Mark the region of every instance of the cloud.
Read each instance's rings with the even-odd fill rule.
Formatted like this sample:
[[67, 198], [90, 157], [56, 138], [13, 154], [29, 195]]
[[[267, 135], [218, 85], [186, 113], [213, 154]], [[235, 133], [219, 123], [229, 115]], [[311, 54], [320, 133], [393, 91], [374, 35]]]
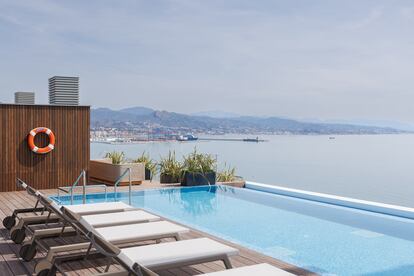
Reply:
[[[2, 57], [0, 68], [3, 80], [0, 84], [0, 101], [11, 101], [14, 90], [36, 90], [39, 102], [47, 102], [47, 78], [56, 74], [80, 75], [82, 103], [116, 108], [128, 105], [146, 105], [157, 108], [181, 112], [184, 105], [187, 112], [221, 109], [236, 112], [243, 110], [248, 114], [281, 115], [296, 117], [359, 117], [370, 116], [376, 118], [391, 117], [409, 120], [414, 119], [414, 112], [399, 114], [389, 107], [390, 103], [402, 110], [408, 108], [414, 86], [411, 80], [413, 35], [410, 21], [402, 17], [401, 13], [410, 14], [407, 8], [380, 0], [375, 2], [365, 1], [277, 1], [219, 0], [203, 1], [199, 0], [109, 1], [46, 1], [36, 2], [0, 0], [0, 36], [3, 40], [0, 46]], [[353, 103], [359, 104], [350, 109]]]
[[414, 6], [409, 6], [411, 7], [405, 7], [401, 8], [401, 15], [405, 18], [410, 19], [414, 19]]
[[382, 7], [375, 7], [365, 16], [363, 18], [357, 19], [352, 22], [348, 23], [345, 25], [345, 29], [351, 30], [355, 30], [368, 27], [369, 26], [374, 23], [379, 21], [384, 14], [384, 8]]

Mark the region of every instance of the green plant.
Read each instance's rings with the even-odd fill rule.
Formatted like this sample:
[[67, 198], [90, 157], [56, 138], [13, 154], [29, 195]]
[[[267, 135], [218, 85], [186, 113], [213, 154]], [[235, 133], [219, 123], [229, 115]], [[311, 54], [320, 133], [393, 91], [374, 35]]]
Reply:
[[215, 171], [216, 165], [216, 159], [210, 154], [203, 154], [198, 152], [196, 148], [194, 148], [194, 151], [183, 157], [184, 160], [183, 165], [183, 169], [188, 172], [193, 173], [200, 173], [204, 174], [206, 173]]
[[176, 158], [175, 151], [170, 151], [167, 157], [164, 158], [160, 158], [159, 166], [160, 174], [163, 174], [168, 175], [174, 178], [179, 179], [181, 178], [183, 166]]
[[125, 160], [125, 156], [124, 152], [120, 152], [114, 151], [112, 152], [110, 152], [106, 153], [105, 158], [110, 158], [113, 165], [114, 164], [120, 164], [124, 162]]
[[236, 179], [236, 175], [235, 174], [236, 170], [235, 167], [227, 167], [227, 166], [225, 163], [223, 170], [219, 171], [217, 175], [217, 181], [220, 182], [230, 182], [235, 180]]
[[134, 160], [133, 162], [138, 163], [144, 163], [145, 169], [149, 170], [151, 173], [151, 179], [157, 172], [157, 164], [150, 158], [149, 154], [146, 154], [145, 151], [144, 151], [141, 156]]

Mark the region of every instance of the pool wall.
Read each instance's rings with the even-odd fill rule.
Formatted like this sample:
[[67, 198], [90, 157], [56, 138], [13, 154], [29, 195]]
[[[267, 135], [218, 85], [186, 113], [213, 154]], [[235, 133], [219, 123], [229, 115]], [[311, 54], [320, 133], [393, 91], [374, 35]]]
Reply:
[[393, 205], [375, 202], [357, 199], [326, 194], [302, 190], [283, 187], [279, 186], [260, 183], [247, 181], [244, 188], [260, 191], [293, 197], [315, 201], [347, 207], [365, 210], [368, 211], [407, 218], [414, 219], [414, 209], [408, 207]]
[[[362, 228], [367, 230], [414, 241], [414, 220], [409, 218], [365, 210], [361, 208], [351, 208], [346, 206], [333, 203], [327, 203], [320, 200], [310, 199], [305, 199], [301, 197], [253, 189], [245, 189], [219, 185], [212, 187], [206, 186], [202, 186], [179, 188], [162, 188], [163, 191], [173, 195], [176, 194], [189, 193], [202, 191], [219, 192], [225, 192], [227, 197], [232, 197], [276, 208], [342, 224], [358, 228]], [[106, 197], [103, 193], [87, 195], [87, 202], [101, 202], [119, 200], [128, 203], [128, 193], [122, 192], [117, 194], [116, 199], [114, 193], [108, 193]], [[146, 197], [159, 192], [159, 189], [147, 189], [149, 190], [135, 191], [132, 193], [132, 197], [135, 201], [139, 199], [144, 201]], [[60, 204], [70, 204], [70, 196], [61, 196], [60, 199], [55, 196], [50, 197], [55, 200]], [[74, 196], [75, 204], [81, 203], [81, 195]]]

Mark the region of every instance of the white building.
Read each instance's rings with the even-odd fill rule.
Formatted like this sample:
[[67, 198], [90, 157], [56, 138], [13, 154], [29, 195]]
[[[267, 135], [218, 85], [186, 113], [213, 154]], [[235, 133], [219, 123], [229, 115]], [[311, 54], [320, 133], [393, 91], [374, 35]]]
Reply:
[[15, 92], [14, 96], [15, 102], [15, 104], [35, 104], [35, 93], [33, 92]]
[[56, 105], [79, 105], [79, 77], [54, 76], [54, 77], [49, 78], [49, 104]]

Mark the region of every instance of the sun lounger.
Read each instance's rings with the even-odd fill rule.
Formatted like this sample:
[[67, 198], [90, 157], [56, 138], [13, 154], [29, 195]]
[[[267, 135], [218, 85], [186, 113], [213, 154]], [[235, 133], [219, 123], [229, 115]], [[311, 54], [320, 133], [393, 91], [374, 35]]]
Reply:
[[133, 224], [100, 228], [94, 229], [96, 233], [108, 241], [114, 244], [119, 244], [131, 242], [135, 242], [151, 240], [158, 240], [171, 237], [177, 240], [181, 240], [180, 235], [189, 232], [189, 229], [167, 221], [159, 221], [157, 222], [153, 222], [138, 224]]
[[[123, 225], [114, 226], [99, 228], [95, 228], [91, 225], [82, 217], [72, 212], [65, 207], [61, 207], [62, 215], [66, 216], [73, 228], [81, 229], [85, 233], [90, 232], [101, 237], [110, 243], [118, 245], [127, 243], [131, 243], [154, 240], [158, 242], [162, 239], [167, 238], [173, 238], [177, 241], [181, 239], [179, 235], [189, 232], [188, 228], [166, 221], [160, 221], [144, 223]], [[52, 260], [55, 254], [62, 252], [68, 252], [67, 245], [53, 247], [53, 251], [49, 251], [47, 255], [47, 259]], [[85, 249], [90, 245], [85, 242]], [[75, 250], [82, 249], [81, 245], [80, 247]]]
[[[209, 273], [203, 274], [197, 274], [200, 276], [292, 276], [296, 275], [265, 263], [262, 264], [253, 265], [242, 267], [229, 269], [216, 272]], [[100, 276], [128, 276], [132, 275], [153, 276], [159, 276], [158, 274], [145, 268], [141, 266], [139, 273], [133, 274], [128, 271], [124, 271], [110, 272], [98, 274]]]
[[[211, 261], [222, 260], [228, 270], [212, 273], [202, 274], [212, 276], [245, 276], [252, 275], [269, 276], [273, 275], [278, 276], [292, 276], [292, 274], [267, 264], [261, 264], [232, 269], [229, 257], [238, 254], [238, 250], [207, 238], [203, 238], [167, 243], [153, 245], [149, 245], [120, 249], [114, 246], [109, 240], [104, 237], [105, 231], [98, 234], [90, 232], [88, 236], [97, 250], [105, 255], [116, 259], [126, 270], [124, 275], [130, 275], [131, 272], [137, 275], [144, 275], [153, 276], [158, 275], [150, 270], [166, 269], [202, 263]], [[116, 275], [123, 275], [122, 272], [116, 272]], [[103, 273], [108, 276], [113, 273]]]
[[[15, 210], [11, 216], [7, 217], [3, 220], [3, 224], [8, 228], [10, 228], [10, 235], [12, 240], [17, 244], [21, 244], [26, 237], [26, 229], [28, 225], [47, 224], [59, 222], [59, 217], [48, 209], [44, 206], [39, 209], [38, 205], [43, 203], [40, 199], [47, 197], [23, 182], [19, 182], [19, 186], [25, 189], [29, 195], [35, 196], [38, 199], [34, 208]], [[103, 203], [99, 203], [72, 205], [68, 206], [69, 209], [76, 213], [83, 215], [88, 215], [121, 212], [128, 211], [137, 209], [129, 205], [122, 202], [105, 202]], [[25, 216], [19, 216], [24, 212]], [[54, 201], [53, 204], [57, 205]], [[16, 225], [16, 220], [18, 221]]]
[[[79, 234], [73, 226], [69, 222], [79, 224], [86, 231], [96, 231], [96, 233], [101, 235], [115, 244], [119, 244], [127, 242], [136, 242], [150, 240], [159, 240], [163, 238], [171, 238], [180, 239], [180, 234], [190, 231], [188, 229], [169, 222], [155, 222], [161, 218], [141, 210], [137, 210], [125, 212], [111, 213], [95, 215], [83, 216], [73, 212], [71, 206], [66, 206], [61, 209], [56, 203], [40, 194], [39, 199], [42, 204], [68, 224], [67, 228], [63, 226], [47, 229], [42, 229], [33, 231], [32, 238], [23, 244], [19, 252], [20, 257], [27, 262], [33, 259], [37, 252], [37, 245], [41, 244], [42, 240], [54, 237], [63, 237], [74, 236]], [[59, 247], [55, 247], [54, 251], [50, 252], [45, 246], [40, 246], [51, 254], [55, 254], [66, 250], [66, 245]], [[71, 217], [67, 217], [68, 213]]]
[[[232, 267], [229, 257], [238, 254], [238, 250], [208, 238], [202, 238], [163, 243], [132, 247], [120, 249], [102, 238], [92, 233], [88, 234], [94, 249], [98, 250], [96, 254], [101, 254], [105, 257], [110, 257], [123, 266], [128, 272], [126, 275], [131, 272], [136, 275], [157, 275], [154, 273], [148, 273], [152, 270], [166, 269], [221, 260], [227, 269]], [[84, 258], [91, 253], [89, 251], [85, 253], [68, 257], [57, 256], [49, 263], [42, 261], [38, 263], [35, 268], [35, 273], [46, 273], [50, 272], [55, 273], [62, 264]]]
[[166, 269], [188, 265], [196, 264], [220, 260], [222, 260], [227, 268], [231, 268], [229, 257], [238, 254], [238, 250], [208, 238], [197, 238], [199, 239], [184, 240], [171, 243], [166, 243], [121, 249], [121, 253], [120, 257], [128, 266], [132, 266], [136, 263], [146, 267], [151, 270]]
[[[222, 260], [227, 268], [231, 268], [229, 257], [238, 254], [238, 250], [207, 238], [186, 240], [148, 245], [138, 246], [121, 249], [119, 258], [128, 265], [132, 265], [137, 262], [142, 263], [150, 268], [159, 269], [167, 268], [213, 261]], [[115, 242], [120, 243], [132, 242], [142, 240], [156, 239], [164, 235], [168, 229], [173, 227], [179, 231], [189, 231], [185, 228], [165, 221], [140, 224], [140, 228], [136, 227], [134, 232], [134, 228], [130, 225], [110, 227], [119, 229], [119, 233], [117, 234], [105, 227], [103, 228], [93, 229], [84, 222], [81, 217], [62, 206], [62, 213], [67, 216], [70, 223], [92, 238], [97, 237], [112, 246]], [[52, 247], [48, 252], [47, 256], [36, 264], [35, 272], [39, 273], [44, 270], [57, 269], [56, 266], [62, 258], [57, 255], [63, 252], [67, 254], [76, 251], [90, 249], [91, 243], [86, 241], [85, 243], [74, 244], [63, 246]], [[63, 258], [67, 261], [67, 255]]]
[[[63, 214], [67, 217], [68, 221], [77, 228], [81, 229], [86, 233], [91, 232], [114, 244], [118, 245], [122, 244], [154, 240], [158, 242], [164, 238], [173, 238], [177, 241], [181, 239], [179, 235], [189, 232], [189, 229], [167, 221], [159, 221], [144, 223], [112, 226], [106, 227], [96, 228], [89, 224], [87, 219], [72, 212], [65, 207], [61, 208]], [[54, 247], [53, 252], [49, 251], [47, 258], [52, 260], [55, 253], [65, 252], [69, 251], [66, 245]], [[56, 234], [60, 234], [62, 232], [61, 228], [56, 230]], [[85, 243], [85, 248], [89, 247], [89, 243]], [[27, 256], [21, 256], [26, 260], [27, 260]], [[81, 247], [77, 248], [76, 250], [83, 248]], [[72, 233], [76, 233], [74, 229]], [[46, 237], [50, 239], [50, 235]], [[33, 242], [37, 242], [39, 238]]]
[[[167, 221], [159, 221], [157, 222], [152, 222], [141, 224], [137, 224], [117, 226], [94, 229], [93, 232], [113, 244], [120, 246], [123, 244], [154, 240], [158, 242], [164, 238], [173, 238], [177, 241], [181, 239], [179, 235], [189, 232], [189, 229]], [[47, 263], [52, 264], [53, 260], [57, 254], [63, 253], [71, 253], [71, 251], [85, 250], [90, 246], [90, 242], [83, 242], [83, 243], [63, 245], [61, 246], [55, 246], [49, 249], [45, 258], [41, 262], [44, 267]]]
[[121, 202], [102, 202], [100, 203], [79, 204], [75, 205], [64, 205], [66, 208], [75, 213], [81, 215], [89, 215], [98, 214], [111, 213], [122, 212], [137, 209], [125, 203]]
[[[119, 226], [134, 225], [126, 228], [130, 230], [129, 236], [127, 235], [124, 237], [139, 239], [141, 236], [143, 240], [145, 236], [144, 232], [146, 228], [139, 228], [135, 226], [137, 224], [144, 224], [150, 222], [155, 222], [160, 220], [160, 217], [151, 214], [142, 210], [135, 210], [133, 211], [85, 216], [81, 218], [89, 225], [99, 230], [97, 231], [102, 231], [103, 234], [108, 233], [107, 235], [112, 234], [114, 239], [120, 240], [121, 243], [122, 237], [117, 237], [118, 230], [122, 230], [113, 226]], [[71, 227], [66, 227], [62, 232], [62, 226], [51, 228], [34, 230], [31, 236], [31, 238], [23, 243], [19, 251], [19, 257], [26, 261], [29, 261], [33, 259], [37, 252], [37, 246], [41, 240], [58, 237], [64, 237], [76, 235], [76, 231]], [[172, 227], [169, 228], [164, 225], [160, 226], [164, 226], [157, 232], [152, 233], [156, 240], [156, 235], [169, 237], [173, 237], [179, 240], [179, 234], [182, 229], [176, 229]]]
[[117, 225], [140, 223], [156, 221], [160, 220], [160, 217], [154, 215], [145, 211], [141, 210], [133, 210], [133, 211], [113, 213], [81, 216], [87, 223], [95, 228], [112, 226]]
[[[66, 207], [76, 213], [83, 215], [101, 214], [110, 213], [114, 213], [123, 212], [136, 209], [129, 205], [122, 202], [106, 202], [102, 203], [96, 203], [81, 205], [70, 205]], [[19, 244], [26, 238], [25, 232], [26, 225], [42, 224], [46, 223], [58, 222], [58, 218], [56, 214], [52, 214], [48, 213], [48, 214], [41, 215], [35, 214], [36, 215], [17, 217], [19, 222], [14, 226], [10, 230], [11, 239], [16, 243]], [[125, 218], [125, 216], [122, 217]]]
[[[26, 217], [29, 222], [31, 216], [33, 219], [33, 223], [36, 223], [40, 221], [44, 221], [45, 219], [49, 219], [49, 221], [54, 220], [47, 214], [45, 214], [46, 209], [42, 205], [38, 199], [33, 208], [29, 208], [15, 209], [12, 214], [13, 215], [8, 216], [3, 219], [3, 225], [6, 229], [11, 230], [22, 217]], [[37, 197], [37, 191], [32, 188], [24, 183], [18, 182], [19, 184], [18, 186], [25, 189], [29, 195]]]
[[[248, 276], [252, 275], [269, 276], [292, 276], [295, 275], [267, 264], [260, 264], [236, 268], [231, 268], [229, 257], [238, 253], [237, 249], [232, 248], [207, 238], [194, 239], [176, 242], [121, 249], [114, 246], [101, 238], [90, 233], [89, 236], [93, 245], [102, 255], [113, 259], [125, 269], [125, 271], [107, 272], [96, 275], [107, 276], [127, 276], [131, 275], [158, 276], [153, 270], [173, 268], [219, 260], [223, 261], [228, 270], [204, 274], [200, 274], [207, 276]], [[51, 271], [55, 273], [61, 264], [82, 258], [86, 255], [79, 255], [68, 258], [64, 258], [57, 257], [54, 261], [52, 266], [44, 266], [42, 271], [42, 262], [36, 267], [36, 273], [47, 273]]]
[[10, 230], [10, 237], [15, 243], [20, 244], [25, 239], [26, 235], [26, 231], [27, 226], [31, 225], [46, 224], [51, 224], [59, 222], [59, 217], [53, 214], [42, 204], [40, 198], [37, 196], [41, 193], [34, 189], [23, 182], [18, 182], [20, 187], [26, 190], [28, 194], [37, 198], [34, 208], [16, 209], [11, 216], [6, 217], [3, 221], [3, 225]]
[[248, 266], [230, 269], [223, 271], [216, 272], [204, 274], [201, 275], [208, 276], [250, 276], [254, 275], [259, 276], [293, 276], [295, 275], [265, 263], [262, 264], [252, 265]]

